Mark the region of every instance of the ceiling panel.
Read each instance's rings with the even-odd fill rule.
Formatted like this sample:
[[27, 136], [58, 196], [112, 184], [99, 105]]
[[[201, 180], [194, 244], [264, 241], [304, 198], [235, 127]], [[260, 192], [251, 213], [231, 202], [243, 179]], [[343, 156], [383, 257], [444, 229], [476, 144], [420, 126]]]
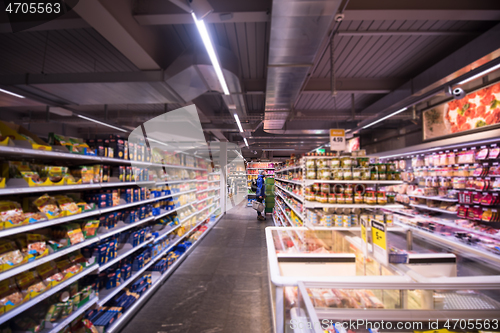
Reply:
[[0, 34], [0, 75], [7, 74], [42, 73], [69, 73], [136, 71], [139, 70], [106, 40], [92, 28], [80, 29], [22, 32], [14, 34]]

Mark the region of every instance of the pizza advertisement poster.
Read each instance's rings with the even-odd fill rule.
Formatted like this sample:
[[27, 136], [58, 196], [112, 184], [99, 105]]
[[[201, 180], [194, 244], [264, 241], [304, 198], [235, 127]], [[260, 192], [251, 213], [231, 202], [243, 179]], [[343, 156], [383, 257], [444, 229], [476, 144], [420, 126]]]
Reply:
[[423, 139], [424, 141], [440, 137], [472, 130], [488, 126], [496, 125], [500, 123], [500, 82], [499, 82], [470, 93], [460, 100], [452, 100], [427, 110], [423, 111]]

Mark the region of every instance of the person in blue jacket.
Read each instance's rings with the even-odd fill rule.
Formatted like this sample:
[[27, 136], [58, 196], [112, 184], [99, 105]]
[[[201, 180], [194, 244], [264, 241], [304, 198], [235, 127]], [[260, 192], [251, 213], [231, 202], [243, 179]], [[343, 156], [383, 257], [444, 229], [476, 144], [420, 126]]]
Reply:
[[[261, 170], [257, 180], [257, 184], [256, 199], [258, 202], [262, 203], [265, 197], [265, 187], [266, 189], [265, 181], [265, 177], [266, 175], [264, 170]], [[257, 211], [258, 215], [258, 220], [262, 221], [266, 219], [264, 215], [261, 212]]]

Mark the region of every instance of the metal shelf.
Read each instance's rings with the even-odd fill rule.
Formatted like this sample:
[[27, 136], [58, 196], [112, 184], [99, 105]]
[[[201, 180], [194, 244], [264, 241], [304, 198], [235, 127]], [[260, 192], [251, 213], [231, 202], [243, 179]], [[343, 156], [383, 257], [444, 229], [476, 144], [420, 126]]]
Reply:
[[301, 166], [296, 166], [292, 167], [288, 167], [283, 169], [277, 170], [274, 172], [276, 173], [280, 172], [284, 172], [292, 170], [300, 169], [303, 167]]
[[0, 316], [0, 325], [4, 323], [39, 303], [72, 284], [87, 275], [91, 272], [95, 271], [98, 267], [96, 264], [90, 267], [72, 277], [67, 280], [62, 282], [56, 286], [50, 289], [23, 304]]
[[96, 304], [98, 300], [98, 296], [94, 296], [93, 298], [87, 301], [87, 303], [86, 303], [73, 313], [62, 321], [60, 322], [53, 323], [54, 326], [51, 328], [47, 328], [41, 331], [40, 333], [56, 333], [60, 332], [74, 320], [84, 313], [95, 304]]
[[305, 207], [308, 208], [382, 208], [395, 209], [404, 208], [404, 206], [402, 205], [396, 204], [380, 205], [358, 204], [334, 204], [315, 202], [309, 201], [305, 201]]
[[247, 168], [247, 170], [273, 170], [276, 168], [272, 167], [274, 168]]
[[140, 249], [145, 247], [147, 245], [152, 243], [154, 239], [152, 238], [148, 240], [147, 240], [140, 244], [118, 255], [118, 256], [102, 266], [99, 266], [99, 272], [105, 271], [108, 268], [119, 262], [133, 253]]
[[277, 181], [279, 181], [286, 182], [299, 185], [303, 186], [303, 182], [301, 181], [293, 180], [289, 180], [277, 178], [274, 179]]
[[298, 212], [292, 205], [287, 202], [286, 198], [279, 193], [277, 193], [279, 197], [281, 197], [286, 204], [286, 205], [290, 207], [291, 210], [295, 212], [295, 213], [301, 220], [304, 224], [304, 216], [303, 218], [302, 213]]
[[335, 180], [330, 180], [310, 179], [306, 179], [305, 181], [305, 185], [311, 185], [315, 183], [320, 183], [341, 184], [375, 184], [384, 185], [399, 184], [403, 184], [403, 181], [389, 180]]
[[141, 308], [144, 303], [148, 301], [149, 297], [156, 292], [157, 288], [163, 284], [165, 280], [169, 277], [193, 250], [206, 235], [217, 223], [221, 219], [222, 215], [217, 218], [217, 219], [200, 237], [181, 257], [177, 259], [175, 263], [164, 272], [153, 284], [150, 289], [135, 302], [129, 309], [106, 330], [106, 332], [111, 333], [117, 332], [131, 317], [131, 316], [135, 314], [137, 310]]
[[451, 202], [458, 202], [458, 199], [448, 198], [441, 197], [435, 196], [431, 196], [413, 195], [409, 195], [407, 196], [413, 197], [427, 199], [440, 201]]
[[292, 192], [291, 192], [276, 184], [274, 185], [286, 193], [290, 195], [298, 200], [303, 203], [306, 200], [300, 196]]
[[458, 213], [455, 211], [450, 211], [437, 208], [430, 207], [423, 205], [414, 204], [410, 204], [410, 206], [417, 208], [433, 211], [434, 211], [446, 214], [456, 215]]

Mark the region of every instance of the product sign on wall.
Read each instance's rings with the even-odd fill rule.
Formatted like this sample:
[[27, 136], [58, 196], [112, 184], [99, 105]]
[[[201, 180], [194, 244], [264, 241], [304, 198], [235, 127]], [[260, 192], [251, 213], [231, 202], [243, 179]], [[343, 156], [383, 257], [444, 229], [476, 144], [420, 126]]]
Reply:
[[373, 254], [376, 260], [384, 265], [388, 265], [387, 239], [386, 234], [386, 224], [380, 222], [376, 220], [371, 220], [371, 225], [373, 248]]
[[484, 127], [495, 125], [500, 123], [500, 82], [467, 94], [464, 98], [457, 100], [452, 100], [434, 107], [423, 112], [423, 139], [428, 140], [452, 134], [473, 130]]
[[330, 129], [330, 150], [335, 151], [344, 151], [346, 147], [345, 136], [345, 130], [343, 129]]

